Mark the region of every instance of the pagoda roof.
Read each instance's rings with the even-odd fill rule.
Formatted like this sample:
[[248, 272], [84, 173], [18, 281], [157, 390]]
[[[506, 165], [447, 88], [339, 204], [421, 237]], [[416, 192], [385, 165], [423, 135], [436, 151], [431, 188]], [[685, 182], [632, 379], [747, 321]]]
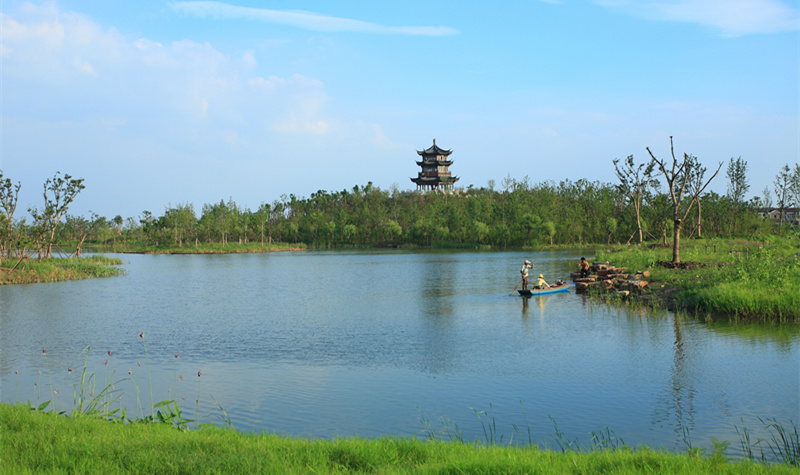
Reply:
[[453, 164], [453, 161], [449, 160], [438, 160], [434, 159], [432, 160], [428, 160], [418, 161], [415, 163], [419, 166], [423, 166], [425, 164], [429, 164], [427, 165], [433, 164], [444, 165], [448, 166]]
[[435, 139], [433, 139], [433, 145], [427, 149], [421, 151], [417, 151], [418, 154], [422, 156], [435, 155], [444, 155], [446, 156], [451, 154], [453, 150], [446, 150], [441, 148], [436, 145]]
[[457, 182], [459, 179], [459, 177], [424, 177], [410, 178], [411, 181], [418, 184], [437, 184], [435, 183], [451, 184]]

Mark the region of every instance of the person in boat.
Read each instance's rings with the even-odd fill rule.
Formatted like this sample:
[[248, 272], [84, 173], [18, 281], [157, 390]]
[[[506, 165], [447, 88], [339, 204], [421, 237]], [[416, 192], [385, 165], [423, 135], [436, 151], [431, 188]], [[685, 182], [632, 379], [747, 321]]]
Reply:
[[550, 287], [550, 286], [544, 279], [542, 274], [540, 274], [538, 279], [534, 285], [535, 290], [536, 289], [546, 289]]
[[590, 267], [588, 262], [585, 257], [581, 257], [580, 261], [578, 265], [578, 270], [581, 278], [583, 278], [588, 277], [590, 273], [589, 269]]
[[529, 278], [529, 271], [532, 267], [532, 266], [529, 260], [525, 260], [520, 272], [522, 276], [522, 290], [528, 290]]

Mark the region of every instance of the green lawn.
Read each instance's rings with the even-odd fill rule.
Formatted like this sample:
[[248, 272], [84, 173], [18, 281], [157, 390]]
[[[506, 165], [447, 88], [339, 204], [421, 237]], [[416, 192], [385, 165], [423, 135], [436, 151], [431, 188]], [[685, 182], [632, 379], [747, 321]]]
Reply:
[[452, 442], [428, 441], [404, 438], [313, 440], [266, 434], [258, 435], [217, 428], [183, 431], [162, 423], [113, 423], [84, 416], [68, 417], [2, 404], [0, 409], [0, 467], [3, 473], [187, 473], [433, 473], [437, 474], [558, 473], [657, 473], [716, 474], [797, 473], [797, 467], [728, 460], [719, 452], [707, 455], [698, 451], [679, 454], [645, 448], [567, 452]]

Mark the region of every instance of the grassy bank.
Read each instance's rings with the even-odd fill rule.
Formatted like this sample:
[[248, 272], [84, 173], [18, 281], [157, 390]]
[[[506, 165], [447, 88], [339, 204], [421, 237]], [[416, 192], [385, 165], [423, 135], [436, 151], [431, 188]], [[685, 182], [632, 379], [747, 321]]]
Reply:
[[122, 260], [103, 256], [90, 256], [81, 258], [52, 258], [39, 260], [35, 258], [21, 260], [17, 259], [5, 259], [0, 265], [0, 284], [19, 284], [63, 281], [115, 276], [120, 274], [122, 270], [113, 266], [124, 264]]
[[726, 460], [721, 450], [707, 456], [698, 451], [678, 454], [644, 448], [631, 449], [626, 447], [585, 452], [539, 450], [535, 448], [506, 447], [388, 437], [379, 439], [346, 438], [333, 440], [313, 440], [266, 434], [244, 434], [230, 429], [210, 428], [193, 431], [181, 431], [166, 424], [115, 424], [83, 416], [64, 417], [3, 404], [0, 408], [0, 465], [3, 473], [351, 473], [698, 473], [796, 473], [796, 467]]
[[682, 266], [669, 268], [673, 248], [656, 245], [614, 247], [597, 252], [597, 260], [610, 262], [619, 267], [626, 267], [629, 271], [650, 270], [648, 290], [639, 298], [647, 303], [710, 318], [720, 316], [752, 321], [783, 323], [800, 323], [800, 262], [797, 235], [788, 235], [757, 242], [730, 240], [682, 240], [681, 256]]
[[248, 243], [229, 243], [225, 244], [215, 243], [202, 243], [197, 245], [188, 243], [181, 246], [173, 245], [148, 245], [139, 243], [127, 244], [118, 243], [111, 246], [105, 245], [88, 245], [84, 247], [93, 251], [146, 254], [213, 254], [236, 253], [255, 253], [305, 250], [307, 246], [302, 243], [289, 244], [285, 243], [262, 244], [258, 242], [250, 242]]

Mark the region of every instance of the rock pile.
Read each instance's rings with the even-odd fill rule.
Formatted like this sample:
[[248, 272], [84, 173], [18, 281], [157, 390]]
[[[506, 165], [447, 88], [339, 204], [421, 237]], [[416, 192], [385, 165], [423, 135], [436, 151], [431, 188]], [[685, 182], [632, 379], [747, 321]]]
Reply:
[[587, 277], [580, 277], [580, 272], [575, 272], [571, 274], [572, 279], [575, 284], [576, 292], [585, 292], [590, 289], [600, 292], [615, 292], [622, 297], [626, 297], [632, 293], [642, 293], [646, 288], [648, 284], [647, 278], [651, 275], [649, 271], [640, 271], [633, 273], [628, 273], [627, 268], [621, 267], [617, 268], [608, 262], [594, 262], [590, 267], [590, 275]]

